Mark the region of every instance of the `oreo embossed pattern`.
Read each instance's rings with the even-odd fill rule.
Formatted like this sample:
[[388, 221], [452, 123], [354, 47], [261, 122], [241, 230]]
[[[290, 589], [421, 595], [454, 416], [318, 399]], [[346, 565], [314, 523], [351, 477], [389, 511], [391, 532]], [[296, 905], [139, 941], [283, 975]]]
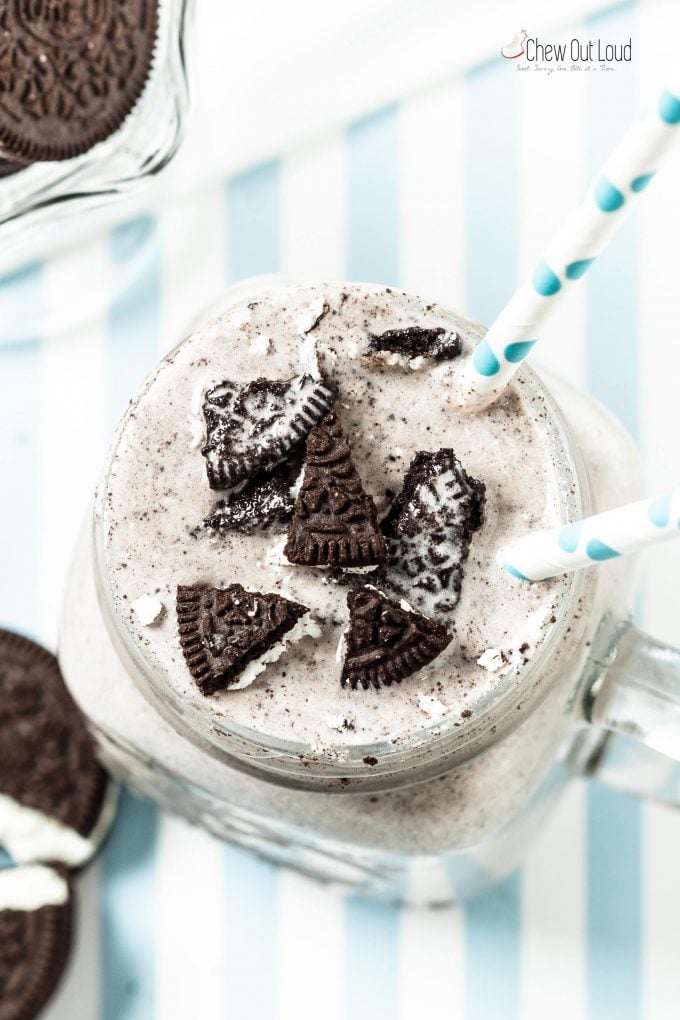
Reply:
[[151, 68], [158, 24], [157, 0], [7, 0], [0, 10], [0, 157], [15, 166], [32, 162], [69, 159], [83, 153], [118, 129], [134, 106], [143, 89]]

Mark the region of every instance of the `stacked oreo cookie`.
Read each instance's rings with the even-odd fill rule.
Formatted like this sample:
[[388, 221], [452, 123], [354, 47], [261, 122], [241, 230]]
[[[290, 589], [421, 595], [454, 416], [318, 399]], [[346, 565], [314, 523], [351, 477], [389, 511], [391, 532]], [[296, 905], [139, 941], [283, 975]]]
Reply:
[[[467, 474], [451, 448], [418, 452], [405, 474], [402, 487], [381, 523], [373, 500], [366, 490], [342, 424], [336, 384], [321, 373], [282, 380], [255, 379], [243, 386], [227, 380], [208, 392], [203, 406], [207, 437], [203, 450], [210, 487], [228, 492], [202, 526], [211, 534], [285, 530], [284, 562], [311, 570], [328, 569], [348, 583], [348, 624], [342, 639], [344, 658], [339, 683], [351, 689], [387, 686], [400, 681], [432, 662], [453, 640], [448, 625], [460, 598], [464, 569], [473, 536], [484, 520], [485, 485]], [[285, 651], [286, 645], [319, 630], [308, 608], [274, 593], [246, 591], [237, 583], [225, 589], [207, 589], [188, 585], [178, 587], [177, 606], [180, 640], [190, 672], [203, 694], [244, 687]], [[409, 327], [369, 336], [367, 356], [381, 365], [406, 364], [415, 371], [423, 362], [456, 358], [462, 349], [458, 336], [442, 328]]]
[[0, 6], [0, 178], [16, 172], [35, 162], [65, 160], [82, 154], [117, 131], [138, 100], [150, 73], [158, 26], [157, 0], [8, 0]]
[[74, 906], [74, 875], [91, 861], [104, 839], [115, 814], [116, 790], [95, 756], [93, 743], [64, 683], [55, 657], [28, 639], [0, 629], [0, 844], [12, 858], [13, 865], [0, 871], [0, 1020], [32, 1020], [55, 990], [69, 957]]

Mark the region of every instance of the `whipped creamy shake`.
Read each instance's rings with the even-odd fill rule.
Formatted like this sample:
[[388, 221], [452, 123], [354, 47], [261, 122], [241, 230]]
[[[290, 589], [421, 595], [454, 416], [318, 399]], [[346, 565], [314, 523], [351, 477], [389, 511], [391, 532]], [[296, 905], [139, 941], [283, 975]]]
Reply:
[[[162, 676], [169, 697], [204, 717], [209, 727], [237, 725], [267, 737], [306, 744], [318, 753], [341, 756], [349, 744], [403, 744], [424, 728], [466, 726], [481, 699], [530, 661], [554, 624], [567, 582], [561, 579], [531, 586], [515, 582], [498, 567], [497, 552], [511, 539], [530, 530], [559, 524], [560, 495], [544, 408], [536, 397], [530, 407], [514, 387], [483, 416], [458, 411], [455, 399], [458, 359], [381, 350], [378, 336], [411, 327], [442, 330], [443, 341], [467, 351], [479, 338], [479, 330], [435, 305], [387, 288], [355, 285], [279, 286], [233, 307], [194, 333], [163, 363], [132, 406], [119, 432], [108, 479], [99, 496], [98, 523], [114, 615], [151, 668]], [[351, 444], [355, 465], [382, 518], [388, 511], [417, 452], [452, 448], [465, 471], [486, 486], [484, 524], [473, 534], [458, 607], [437, 615], [453, 635], [450, 644], [433, 662], [399, 684], [377, 690], [342, 689], [338, 650], [347, 621], [348, 581], [382, 584], [370, 566], [353, 573], [288, 563], [283, 552], [286, 525], [244, 534], [234, 530], [223, 534], [201, 527], [225, 493], [210, 489], [202, 447], [207, 442], [202, 408], [206, 394], [226, 380], [241, 387], [259, 378], [283, 380], [302, 374], [323, 378], [338, 391], [334, 411]], [[230, 688], [207, 697], [198, 690], [179, 646], [175, 603], [177, 586], [225, 587], [237, 582], [250, 591], [278, 593], [306, 607], [316, 626], [242, 689]], [[408, 584], [402, 596], [419, 611], [430, 614], [433, 601]], [[430, 500], [448, 498], [434, 486]], [[293, 495], [300, 481], [292, 478]]]
[[[602, 736], [585, 725], [581, 704], [591, 645], [603, 621], [626, 616], [632, 560], [614, 560], [593, 570], [530, 586], [506, 578], [496, 562], [497, 550], [520, 533], [640, 498], [639, 461], [633, 443], [614, 419], [586, 395], [550, 379], [550, 394], [524, 366], [503, 399], [479, 415], [460, 414], [453, 398], [459, 360], [376, 351], [373, 336], [414, 326], [441, 329], [444, 347], [458, 337], [463, 355], [481, 336], [481, 328], [434, 305], [383, 287], [289, 284], [270, 280], [247, 282], [228, 293], [217, 312], [172, 353], [141, 389], [119, 429], [92, 523], [88, 521], [78, 545], [64, 604], [59, 660], [68, 685], [90, 722], [106, 764], [136, 790], [218, 834], [273, 860], [390, 900], [438, 904], [472, 895], [513, 871], [571, 772], [582, 770]], [[201, 524], [221, 512], [206, 479], [204, 404], [206, 393], [227, 380], [243, 386], [260, 377], [283, 380], [322, 372], [338, 392], [335, 413], [351, 443], [355, 465], [381, 519], [388, 513], [417, 452], [452, 448], [468, 476], [485, 484], [484, 522], [472, 535], [456, 610], [441, 614], [452, 640], [428, 665], [389, 688], [345, 690], [340, 684], [349, 586], [386, 580], [284, 562], [285, 531], [222, 534]], [[289, 645], [242, 689], [200, 694], [180, 647], [175, 609], [176, 586], [228, 586], [237, 582], [247, 590], [278, 594], [306, 607], [318, 630]], [[434, 614], [416, 589], [407, 594], [416, 611]], [[301, 484], [294, 472], [289, 481], [294, 496]]]

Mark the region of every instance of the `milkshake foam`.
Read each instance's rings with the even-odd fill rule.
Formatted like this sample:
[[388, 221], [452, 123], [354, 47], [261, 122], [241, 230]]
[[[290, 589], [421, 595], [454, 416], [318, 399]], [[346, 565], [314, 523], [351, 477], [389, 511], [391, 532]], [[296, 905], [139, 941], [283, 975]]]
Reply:
[[[108, 475], [98, 497], [97, 526], [111, 612], [132, 645], [163, 682], [168, 698], [198, 714], [212, 732], [235, 725], [268, 738], [305, 745], [310, 755], [342, 756], [350, 745], [402, 745], [424, 730], [444, 731], [470, 724], [481, 701], [530, 662], [554, 625], [569, 582], [563, 578], [532, 585], [518, 583], [501, 571], [496, 555], [509, 542], [530, 530], [559, 525], [561, 498], [548, 412], [540, 394], [527, 399], [517, 382], [483, 414], [469, 414], [456, 409], [456, 381], [462, 357], [480, 340], [481, 329], [433, 304], [388, 288], [362, 285], [277, 285], [236, 303], [196, 331], [163, 362], [131, 406], [120, 427]], [[472, 540], [457, 609], [443, 618], [454, 639], [430, 665], [396, 685], [378, 690], [342, 690], [337, 652], [347, 621], [347, 586], [335, 571], [288, 564], [283, 555], [283, 534], [208, 533], [201, 525], [223, 494], [209, 488], [202, 448], [206, 436], [201, 408], [207, 392], [227, 380], [244, 385], [258, 378], [282, 380], [321, 369], [338, 390], [335, 412], [350, 441], [356, 467], [382, 518], [387, 512], [416, 453], [451, 447], [467, 473], [486, 485], [485, 521]], [[226, 586], [238, 582], [248, 590], [277, 593], [307, 606], [321, 633], [293, 644], [246, 688], [202, 696], [190, 675], [178, 641], [175, 597], [177, 585]], [[371, 336], [412, 326], [447, 329], [459, 335], [463, 354], [452, 360], [374, 354]], [[370, 570], [361, 579], [373, 583]]]

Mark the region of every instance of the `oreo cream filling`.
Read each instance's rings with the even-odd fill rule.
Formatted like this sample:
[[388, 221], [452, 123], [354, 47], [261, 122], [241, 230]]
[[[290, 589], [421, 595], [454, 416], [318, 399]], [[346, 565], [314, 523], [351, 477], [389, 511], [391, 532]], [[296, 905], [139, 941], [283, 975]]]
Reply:
[[256, 678], [272, 663], [277, 661], [284, 653], [289, 644], [294, 644], [306, 637], [317, 639], [321, 636], [321, 629], [316, 621], [308, 613], [299, 619], [293, 628], [279, 641], [257, 658], [247, 664], [237, 680], [229, 685], [229, 690], [236, 690], [243, 689], [251, 685]]
[[34, 911], [49, 906], [60, 906], [67, 902], [69, 897], [68, 883], [58, 872], [48, 867], [36, 865], [28, 865], [23, 867], [0, 869], [0, 910], [25, 911]]

